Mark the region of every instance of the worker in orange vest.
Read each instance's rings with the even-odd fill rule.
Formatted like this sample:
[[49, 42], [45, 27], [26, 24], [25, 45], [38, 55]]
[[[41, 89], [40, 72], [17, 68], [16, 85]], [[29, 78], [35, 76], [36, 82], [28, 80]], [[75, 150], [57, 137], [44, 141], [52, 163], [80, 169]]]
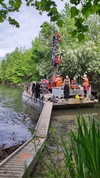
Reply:
[[83, 85], [84, 95], [87, 95], [87, 91], [88, 91], [90, 87], [89, 86], [89, 82], [88, 78], [86, 74], [84, 74], [83, 78], [82, 76], [83, 80]]
[[73, 77], [73, 81], [72, 79], [70, 88], [72, 89], [76, 89], [77, 87], [76, 77]]
[[62, 86], [62, 79], [59, 74], [58, 76], [57, 74], [57, 76], [55, 80], [55, 86], [58, 87]]
[[83, 86], [89, 86], [89, 82], [88, 78], [86, 74], [84, 74], [83, 78], [82, 76], [83, 80]]

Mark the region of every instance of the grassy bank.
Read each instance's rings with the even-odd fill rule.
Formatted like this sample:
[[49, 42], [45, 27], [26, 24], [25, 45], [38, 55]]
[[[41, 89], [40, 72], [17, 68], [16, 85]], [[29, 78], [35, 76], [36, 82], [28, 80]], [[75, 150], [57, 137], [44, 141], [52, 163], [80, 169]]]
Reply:
[[[77, 123], [76, 127], [67, 132], [65, 138], [61, 137], [53, 128], [49, 136], [43, 152], [40, 156], [38, 163], [33, 171], [33, 172], [30, 177], [33, 178], [40, 178], [38, 177], [45, 178], [95, 178], [99, 178], [100, 176], [100, 158], [99, 160], [100, 152], [100, 124], [96, 119], [91, 116], [88, 116], [88, 119], [84, 119], [83, 116], [79, 115], [77, 119]], [[55, 134], [57, 135], [56, 140], [55, 138]], [[52, 144], [52, 148], [50, 147]]]

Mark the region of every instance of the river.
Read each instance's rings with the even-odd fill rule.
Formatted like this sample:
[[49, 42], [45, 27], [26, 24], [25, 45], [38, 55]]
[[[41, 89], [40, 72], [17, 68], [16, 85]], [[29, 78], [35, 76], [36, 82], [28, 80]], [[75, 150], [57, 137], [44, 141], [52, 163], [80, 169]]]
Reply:
[[57, 132], [59, 132], [62, 136], [66, 135], [67, 131], [69, 131], [71, 127], [72, 127], [76, 124], [77, 118], [78, 117], [81, 115], [85, 118], [87, 119], [89, 115], [92, 118], [93, 117], [97, 119], [99, 122], [100, 120], [100, 102], [97, 106], [85, 108], [81, 108], [79, 109], [80, 108], [76, 109], [78, 108], [73, 109], [69, 109], [57, 110], [53, 110], [52, 115], [52, 122], [51, 122], [53, 127], [56, 128]]
[[[21, 93], [22, 95], [22, 89], [16, 87], [4, 85], [0, 85], [0, 147], [5, 148], [22, 143], [26, 141], [31, 137], [39, 117], [39, 113], [31, 106], [28, 106], [27, 103], [23, 103], [22, 100]], [[57, 131], [61, 133], [61, 135], [65, 135], [67, 130], [73, 125], [76, 121], [77, 116], [81, 113], [82, 115], [86, 117], [90, 114], [91, 115], [99, 120], [100, 120], [100, 107], [94, 107], [92, 108], [73, 109], [59, 110], [53, 110], [51, 120], [52, 125], [57, 129]]]
[[22, 101], [22, 89], [16, 87], [4, 85], [0, 85], [0, 147], [5, 148], [7, 148], [14, 145], [21, 144], [26, 141], [31, 137], [37, 122], [39, 116], [32, 106], [30, 107], [27, 106], [27, 103], [24, 104]]

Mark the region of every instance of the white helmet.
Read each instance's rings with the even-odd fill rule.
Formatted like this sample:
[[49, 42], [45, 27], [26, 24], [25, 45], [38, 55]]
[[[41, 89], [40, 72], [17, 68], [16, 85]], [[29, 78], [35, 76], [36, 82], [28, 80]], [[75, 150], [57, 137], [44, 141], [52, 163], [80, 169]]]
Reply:
[[87, 77], [86, 73], [85, 75], [84, 73], [84, 77]]
[[73, 80], [76, 80], [76, 77], [74, 77]]

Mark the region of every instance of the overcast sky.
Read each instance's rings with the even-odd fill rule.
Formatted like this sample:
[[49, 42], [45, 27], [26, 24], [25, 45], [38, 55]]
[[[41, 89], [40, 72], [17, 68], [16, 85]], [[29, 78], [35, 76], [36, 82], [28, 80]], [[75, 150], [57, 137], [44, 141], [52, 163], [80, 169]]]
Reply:
[[[31, 43], [38, 34], [39, 33], [41, 24], [45, 21], [49, 21], [49, 19], [46, 14], [47, 13], [43, 13], [43, 16], [39, 15], [39, 12], [34, 9], [31, 7], [26, 7], [24, 3], [20, 9], [20, 12], [13, 13], [13, 18], [15, 18], [20, 24], [20, 28], [18, 28], [11, 26], [6, 20], [4, 23], [0, 23], [0, 57], [6, 56], [4, 55], [8, 53], [9, 53], [15, 50], [16, 47], [21, 48], [19, 47], [24, 47], [28, 49], [31, 47]], [[63, 2], [60, 0], [55, 0], [57, 3], [59, 11], [61, 11], [64, 7], [65, 2], [68, 2], [68, 0], [63, 0]]]

